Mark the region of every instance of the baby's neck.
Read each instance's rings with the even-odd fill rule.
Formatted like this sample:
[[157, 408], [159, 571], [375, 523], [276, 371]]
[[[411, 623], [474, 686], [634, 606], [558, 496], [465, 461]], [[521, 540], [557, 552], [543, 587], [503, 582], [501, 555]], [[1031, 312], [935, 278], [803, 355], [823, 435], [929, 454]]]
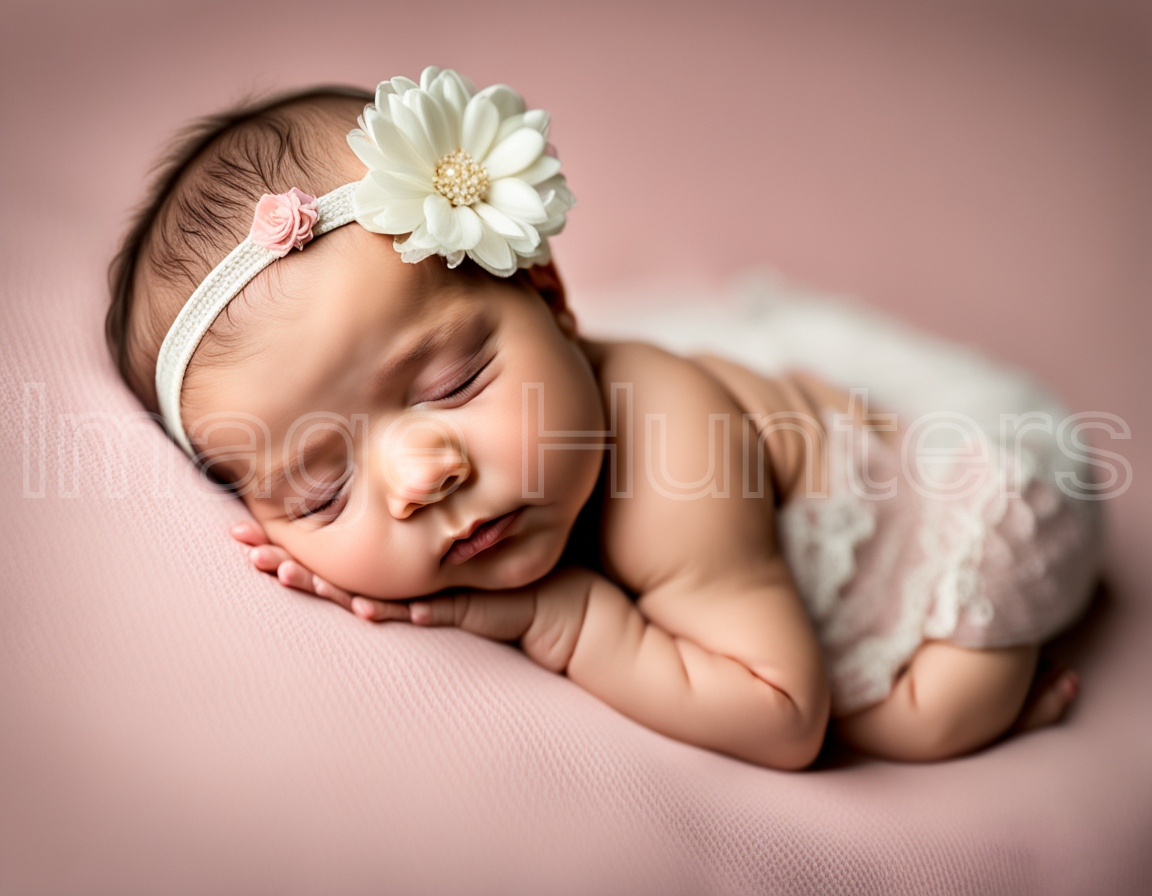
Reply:
[[[607, 485], [608, 464], [604, 462], [607, 452], [600, 451], [601, 463], [600, 470], [596, 484], [572, 527], [565, 550], [558, 562], [557, 567], [575, 565], [603, 572], [601, 545], [601, 525], [603, 510], [604, 495]], [[599, 380], [601, 364], [610, 345], [601, 341], [578, 338], [577, 344], [588, 359], [595, 377]], [[607, 418], [612, 409], [604, 407], [605, 421], [610, 429], [613, 423]]]

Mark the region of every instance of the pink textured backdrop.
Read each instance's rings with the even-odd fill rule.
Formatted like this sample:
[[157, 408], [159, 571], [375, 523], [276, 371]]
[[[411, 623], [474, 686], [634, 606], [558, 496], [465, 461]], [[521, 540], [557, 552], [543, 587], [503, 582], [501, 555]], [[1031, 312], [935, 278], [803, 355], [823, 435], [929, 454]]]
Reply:
[[[0, 501], [0, 893], [610, 892], [827, 892], [1134, 891], [1152, 887], [1152, 703], [1149, 699], [1152, 500], [1152, 362], [1152, 18], [1147, 4], [1117, 0], [975, 0], [948, 8], [915, 0], [662, 3], [159, 2], [54, 3], [8, 0], [0, 8], [0, 422]], [[54, 463], [26, 465], [43, 438], [47, 458], [59, 456], [59, 414], [128, 414], [137, 407], [115, 379], [101, 343], [104, 268], [150, 163], [176, 126], [256, 91], [324, 81], [364, 85], [432, 63], [458, 68], [482, 84], [505, 80], [553, 114], [553, 138], [579, 203], [554, 247], [577, 307], [622, 282], [722, 283], [737, 270], [766, 264], [1032, 370], [1074, 409], [1114, 412], [1131, 427], [1132, 488], [1108, 505], [1107, 602], [1086, 640], [1068, 646], [1085, 678], [1080, 702], [1067, 724], [942, 767], [843, 761], [801, 777], [771, 773], [675, 744], [633, 725], [510, 650], [456, 633], [374, 628], [256, 578], [222, 534], [239, 509], [204, 499], [179, 463], [167, 491], [69, 495]], [[153, 450], [156, 433], [131, 436], [133, 452]]]

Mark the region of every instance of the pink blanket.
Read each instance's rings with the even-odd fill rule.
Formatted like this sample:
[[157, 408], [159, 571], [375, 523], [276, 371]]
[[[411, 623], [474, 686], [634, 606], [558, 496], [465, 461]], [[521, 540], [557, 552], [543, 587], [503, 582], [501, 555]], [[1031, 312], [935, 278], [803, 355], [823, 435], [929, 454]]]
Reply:
[[[933, 13], [911, 0], [887, 4], [581, 4], [179, 3], [108, 3], [8, 3], [0, 30], [0, 453], [0, 594], [0, 892], [5, 893], [924, 893], [929, 892], [1152, 892], [1152, 651], [1152, 514], [1148, 245], [1152, 242], [1149, 20], [1128, 4], [1007, 4]], [[428, 62], [457, 67], [484, 83], [506, 80], [553, 114], [553, 135], [580, 203], [554, 247], [578, 308], [606, 319], [609, 285], [639, 281], [698, 298], [732, 271], [765, 263], [866, 297], [871, 306], [1030, 370], [1074, 410], [1114, 414], [1129, 437], [1102, 443], [1131, 463], [1130, 486], [1107, 504], [1106, 580], [1088, 622], [1057, 646], [1082, 674], [1082, 693], [1066, 722], [953, 762], [920, 766], [862, 760], [830, 747], [811, 773], [770, 772], [672, 741], [635, 724], [514, 650], [455, 631], [372, 625], [251, 571], [225, 529], [244, 509], [210, 494], [116, 378], [101, 341], [105, 263], [162, 141], [181, 123], [257, 88], [414, 75]], [[725, 314], [696, 304], [703, 321]]]

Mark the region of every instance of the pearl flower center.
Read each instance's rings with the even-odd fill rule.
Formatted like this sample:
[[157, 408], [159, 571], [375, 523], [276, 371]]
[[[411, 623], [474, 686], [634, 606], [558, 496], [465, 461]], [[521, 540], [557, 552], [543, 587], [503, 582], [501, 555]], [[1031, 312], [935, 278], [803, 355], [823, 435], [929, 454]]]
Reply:
[[470, 206], [484, 197], [489, 185], [489, 177], [485, 168], [475, 162], [472, 156], [461, 147], [453, 152], [445, 154], [437, 161], [432, 181], [438, 192], [451, 202], [453, 206]]

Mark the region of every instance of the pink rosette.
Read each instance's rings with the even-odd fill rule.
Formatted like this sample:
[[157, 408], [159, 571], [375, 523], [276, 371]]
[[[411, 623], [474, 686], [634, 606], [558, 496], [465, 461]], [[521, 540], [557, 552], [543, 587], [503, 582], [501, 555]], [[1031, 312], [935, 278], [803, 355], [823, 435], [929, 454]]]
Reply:
[[316, 198], [294, 187], [287, 192], [280, 194], [264, 194], [257, 204], [249, 237], [254, 243], [283, 257], [294, 247], [300, 249], [313, 238], [312, 229], [318, 219], [318, 212], [316, 208]]

